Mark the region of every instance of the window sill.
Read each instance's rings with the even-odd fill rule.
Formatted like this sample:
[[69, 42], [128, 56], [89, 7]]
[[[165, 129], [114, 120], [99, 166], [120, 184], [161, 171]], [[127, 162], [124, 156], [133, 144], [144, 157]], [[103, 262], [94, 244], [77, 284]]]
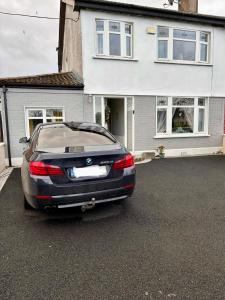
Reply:
[[161, 60], [156, 60], [154, 61], [155, 63], [170, 64], [186, 65], [199, 66], [212, 67], [213, 65], [214, 64], [205, 63], [197, 62], [193, 62], [177, 61]]
[[102, 56], [93, 56], [93, 59], [97, 59], [110, 60], [114, 60], [125, 61], [129, 61], [138, 62], [138, 60], [133, 58], [119, 57]]
[[192, 138], [205, 137], [209, 137], [212, 135], [206, 134], [174, 134], [172, 135], [158, 135], [154, 136], [154, 139], [165, 139], [169, 138], [167, 139], [174, 138]]

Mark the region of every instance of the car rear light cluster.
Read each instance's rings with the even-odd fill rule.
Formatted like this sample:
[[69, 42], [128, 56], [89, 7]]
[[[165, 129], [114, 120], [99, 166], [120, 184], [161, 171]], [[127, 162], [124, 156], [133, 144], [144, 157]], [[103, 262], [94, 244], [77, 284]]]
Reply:
[[134, 158], [131, 153], [127, 154], [123, 157], [124, 158], [118, 160], [114, 162], [113, 167], [114, 170], [118, 170], [127, 168], [133, 166], [134, 166]]
[[63, 170], [59, 167], [54, 165], [45, 164], [44, 162], [36, 161], [33, 161], [29, 162], [29, 171], [31, 175], [44, 176], [49, 176], [62, 175], [64, 174]]

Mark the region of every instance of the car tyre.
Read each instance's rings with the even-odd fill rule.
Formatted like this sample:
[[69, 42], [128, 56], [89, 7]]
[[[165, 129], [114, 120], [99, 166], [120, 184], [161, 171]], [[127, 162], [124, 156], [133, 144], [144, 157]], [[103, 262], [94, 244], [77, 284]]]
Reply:
[[27, 210], [32, 210], [33, 209], [29, 203], [27, 201], [24, 195], [24, 209]]

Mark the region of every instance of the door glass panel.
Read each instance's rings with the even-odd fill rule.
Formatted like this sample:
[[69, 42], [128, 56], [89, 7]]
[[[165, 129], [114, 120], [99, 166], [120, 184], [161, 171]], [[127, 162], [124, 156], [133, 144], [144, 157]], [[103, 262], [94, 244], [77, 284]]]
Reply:
[[134, 151], [133, 146], [133, 113], [133, 99], [132, 97], [128, 97], [127, 100], [127, 149], [130, 151]]
[[102, 111], [101, 106], [102, 108], [101, 102], [102, 98], [100, 97], [95, 97], [95, 118], [94, 122], [100, 125], [102, 125]]

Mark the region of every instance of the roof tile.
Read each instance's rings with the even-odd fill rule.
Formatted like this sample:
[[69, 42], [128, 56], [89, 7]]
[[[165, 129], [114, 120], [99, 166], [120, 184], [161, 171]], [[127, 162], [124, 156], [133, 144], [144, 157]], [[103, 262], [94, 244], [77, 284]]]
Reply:
[[4, 86], [23, 87], [32, 87], [53, 88], [55, 87], [60, 88], [83, 89], [84, 86], [83, 81], [79, 76], [79, 75], [73, 72], [61, 72], [63, 73], [59, 73], [45, 74], [32, 76], [16, 77], [0, 78], [0, 86]]

